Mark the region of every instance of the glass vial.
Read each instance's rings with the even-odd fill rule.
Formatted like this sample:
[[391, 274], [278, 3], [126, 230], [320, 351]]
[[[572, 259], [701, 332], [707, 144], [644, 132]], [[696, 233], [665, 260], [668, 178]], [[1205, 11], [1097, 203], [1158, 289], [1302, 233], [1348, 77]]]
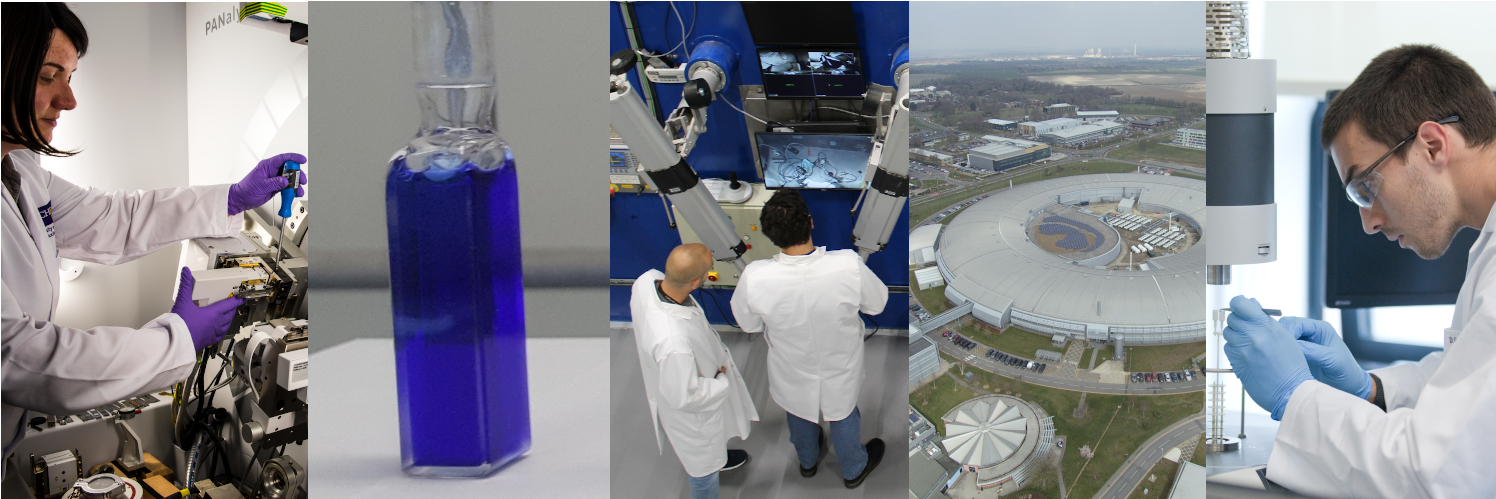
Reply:
[[488, 2], [413, 2], [414, 35], [421, 128], [413, 141], [392, 156], [387, 176], [387, 215], [403, 470], [411, 476], [474, 477], [487, 475], [525, 453], [530, 445], [518, 196], [515, 164], [509, 147], [496, 132], [496, 82], [491, 48], [492, 26]]

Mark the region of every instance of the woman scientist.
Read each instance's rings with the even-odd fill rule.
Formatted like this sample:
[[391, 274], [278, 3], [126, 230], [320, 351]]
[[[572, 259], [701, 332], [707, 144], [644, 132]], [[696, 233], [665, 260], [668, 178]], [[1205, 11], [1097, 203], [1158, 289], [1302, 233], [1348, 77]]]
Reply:
[[185, 268], [173, 308], [139, 329], [124, 327], [71, 328], [53, 322], [59, 299], [59, 257], [111, 265], [127, 262], [188, 238], [235, 236], [243, 229], [241, 212], [268, 202], [288, 181], [275, 175], [282, 161], [307, 161], [299, 154], [281, 154], [262, 162], [239, 184], [109, 193], [73, 184], [40, 167], [40, 155], [66, 157], [75, 154], [49, 145], [62, 113], [77, 106], [69, 81], [89, 43], [83, 24], [63, 3], [3, 3], [3, 10], [3, 176], [3, 270], [3, 335], [0, 339], [0, 378], [3, 382], [3, 444], [6, 459], [25, 435], [28, 410], [64, 416], [169, 386], [187, 377], [198, 351], [222, 339], [241, 300], [234, 297], [200, 308], [191, 301], [193, 279]]

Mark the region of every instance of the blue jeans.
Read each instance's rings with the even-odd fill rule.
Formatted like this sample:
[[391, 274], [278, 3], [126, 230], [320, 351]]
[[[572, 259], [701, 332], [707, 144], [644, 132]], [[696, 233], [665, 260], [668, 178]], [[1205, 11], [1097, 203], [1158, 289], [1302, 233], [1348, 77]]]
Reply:
[[[848, 480], [855, 479], [863, 471], [868, 459], [866, 448], [861, 442], [860, 425], [860, 411], [855, 406], [850, 416], [838, 421], [830, 421], [831, 441], [839, 460], [844, 478]], [[809, 468], [815, 465], [819, 456], [819, 439], [821, 428], [818, 424], [787, 413], [787, 422], [790, 432], [790, 438], [795, 447], [801, 468]]]
[[689, 482], [691, 487], [692, 499], [718, 499], [720, 492], [719, 472], [715, 472], [704, 477], [690, 477]]

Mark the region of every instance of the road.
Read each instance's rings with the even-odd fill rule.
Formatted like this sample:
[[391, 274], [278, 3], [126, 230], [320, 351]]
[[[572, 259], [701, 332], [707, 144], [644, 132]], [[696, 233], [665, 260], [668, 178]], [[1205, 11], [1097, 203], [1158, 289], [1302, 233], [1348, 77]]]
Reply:
[[[1200, 377], [1193, 381], [1176, 383], [1125, 383], [1121, 384], [1083, 381], [1060, 378], [1010, 366], [992, 360], [982, 355], [988, 347], [979, 344], [970, 351], [959, 347], [947, 339], [931, 337], [929, 338], [936, 343], [941, 351], [974, 367], [1006, 377], [1033, 384], [1065, 390], [1105, 394], [1134, 395], [1165, 395], [1204, 391], [1206, 384], [1204, 377]], [[1054, 364], [1050, 368], [1058, 367]]]
[[[1204, 411], [1176, 423], [1154, 435], [1129, 457], [1125, 463], [1116, 471], [1094, 499], [1126, 499], [1139, 484], [1146, 479], [1147, 473], [1168, 451], [1199, 437], [1205, 430]], [[1203, 448], [1195, 451], [1202, 452]]]

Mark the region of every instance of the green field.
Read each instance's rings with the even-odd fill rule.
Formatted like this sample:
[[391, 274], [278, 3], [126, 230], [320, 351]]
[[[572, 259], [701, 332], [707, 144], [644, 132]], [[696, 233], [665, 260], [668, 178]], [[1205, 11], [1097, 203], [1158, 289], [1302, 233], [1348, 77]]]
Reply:
[[1206, 167], [1206, 151], [1173, 146], [1163, 144], [1173, 140], [1175, 134], [1164, 134], [1164, 136], [1138, 142], [1119, 148], [1108, 153], [1108, 157], [1132, 161], [1140, 161], [1148, 160], [1181, 165], [1200, 167]]
[[1182, 109], [1151, 104], [1129, 103], [1126, 104], [1118, 104], [1114, 106], [1119, 113], [1124, 114], [1158, 115], [1169, 116], [1176, 116]]
[[[1200, 393], [1153, 396], [1129, 396], [1089, 394], [1086, 399], [1087, 412], [1077, 419], [1073, 412], [1082, 397], [1080, 393], [1028, 384], [969, 367], [965, 370], [974, 373], [972, 385], [990, 392], [1003, 392], [1036, 403], [1052, 416], [1057, 434], [1069, 437], [1062, 460], [1067, 491], [1072, 498], [1092, 498], [1133, 451], [1150, 437], [1172, 424], [1203, 410], [1204, 400]], [[957, 405], [979, 394], [957, 384], [947, 376], [941, 376], [937, 381], [910, 393], [909, 401], [912, 406], [935, 424], [943, 436], [944, 430], [940, 417]], [[1088, 465], [1078, 452], [1084, 444], [1096, 450], [1095, 457]], [[1028, 488], [1047, 497], [1058, 497], [1057, 486], [1041, 489], [1031, 484]], [[951, 374], [960, 376], [960, 368], [952, 368]], [[949, 362], [955, 362], [953, 358], [941, 354]]]
[[940, 286], [928, 289], [919, 289], [913, 272], [911, 270], [909, 282], [912, 284], [911, 291], [916, 301], [928, 311], [932, 316], [937, 315], [949, 309], [944, 296], [945, 286]]
[[1063, 352], [1064, 347], [1054, 347], [1050, 336], [1033, 333], [1012, 326], [999, 333], [993, 333], [981, 325], [969, 324], [958, 329], [959, 333], [970, 338], [974, 341], [1010, 354], [1030, 359], [1035, 359], [1037, 350], [1042, 349]]
[[1122, 74], [1177, 74], [1203, 77], [1207, 75], [1204, 69], [1194, 70], [1145, 69], [1109, 69], [1089, 69], [1061, 70], [1027, 73], [1030, 75], [1044, 75], [1048, 76], [1057, 75], [1099, 75]]
[[1124, 346], [1126, 351], [1125, 368], [1128, 372], [1144, 372], [1177, 370], [1189, 367], [1189, 359], [1205, 354], [1205, 341], [1172, 345], [1152, 346]]
[[[1099, 160], [1091, 160], [1085, 163], [1072, 162], [1021, 175], [1013, 179], [1013, 185], [1034, 181], [1073, 175], [1107, 173], [1123, 173], [1135, 171], [1138, 166], [1115, 161]], [[994, 181], [982, 186], [939, 196], [934, 201], [911, 207], [910, 223], [916, 224], [954, 204], [976, 195], [1008, 187], [1008, 181]]]
[[1195, 453], [1188, 461], [1201, 466], [1206, 466], [1206, 437], [1203, 433], [1197, 443]]
[[[1161, 458], [1144, 476], [1143, 480], [1139, 483], [1128, 499], [1167, 499], [1180, 464]], [[1157, 479], [1151, 482], [1146, 478], [1151, 475]]]

